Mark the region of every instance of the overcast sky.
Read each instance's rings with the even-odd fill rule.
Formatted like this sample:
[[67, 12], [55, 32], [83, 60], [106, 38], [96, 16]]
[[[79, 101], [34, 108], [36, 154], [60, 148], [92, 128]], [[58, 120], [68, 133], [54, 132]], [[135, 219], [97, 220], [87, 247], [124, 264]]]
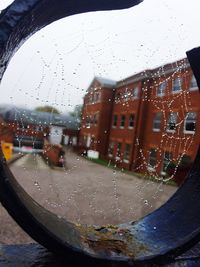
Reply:
[[[145, 69], [152, 68], [185, 57], [186, 51], [200, 45], [200, 34], [199, 30], [200, 20], [200, 0], [145, 0], [140, 5], [126, 10], [90, 13], [72, 16], [58, 21], [44, 28], [33, 36], [20, 48], [11, 61], [0, 86], [0, 103], [9, 103], [31, 108], [46, 104], [53, 106], [64, 112], [72, 110], [75, 105], [82, 103], [83, 95], [95, 75], [115, 80], [119, 80]], [[0, 0], [0, 10], [12, 1]]]

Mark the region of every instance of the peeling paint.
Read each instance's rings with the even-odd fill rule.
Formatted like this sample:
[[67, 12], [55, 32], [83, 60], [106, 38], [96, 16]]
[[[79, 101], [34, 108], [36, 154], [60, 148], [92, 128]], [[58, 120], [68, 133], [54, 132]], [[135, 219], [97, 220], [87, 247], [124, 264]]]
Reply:
[[123, 228], [119, 226], [113, 225], [107, 225], [99, 227], [95, 226], [84, 226], [76, 223], [77, 230], [80, 231], [80, 236], [81, 236], [80, 240], [82, 244], [86, 251], [92, 254], [104, 256], [129, 258], [130, 260], [134, 260], [135, 256], [142, 250], [145, 251], [149, 249], [143, 244], [137, 241], [131, 233], [129, 229]]

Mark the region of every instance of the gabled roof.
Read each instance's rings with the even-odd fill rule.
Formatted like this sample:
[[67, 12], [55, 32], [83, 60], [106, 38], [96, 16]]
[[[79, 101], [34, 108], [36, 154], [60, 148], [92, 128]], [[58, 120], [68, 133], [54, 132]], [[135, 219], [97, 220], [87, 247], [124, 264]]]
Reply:
[[116, 86], [117, 82], [109, 79], [96, 76], [97, 77], [94, 77], [92, 81], [88, 87], [87, 91], [89, 91], [89, 90], [95, 82], [96, 81], [103, 87], [108, 88], [112, 88], [112, 89]]
[[116, 85], [116, 81], [111, 80], [106, 78], [98, 77], [98, 76], [93, 79], [95, 80], [96, 79], [102, 86], [107, 87], [112, 87], [112, 88]]

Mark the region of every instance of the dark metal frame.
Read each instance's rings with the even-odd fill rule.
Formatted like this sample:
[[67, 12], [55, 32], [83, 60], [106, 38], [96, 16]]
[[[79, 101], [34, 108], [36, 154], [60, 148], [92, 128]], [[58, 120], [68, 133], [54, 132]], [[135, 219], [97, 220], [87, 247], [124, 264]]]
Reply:
[[[78, 266], [151, 266], [150, 263], [170, 263], [178, 255], [185, 252], [200, 240], [200, 149], [192, 169], [183, 185], [172, 197], [166, 204], [152, 213], [138, 221], [112, 227], [101, 227], [76, 225], [59, 218], [54, 214], [46, 210], [33, 200], [16, 181], [9, 169], [6, 162], [1, 152], [0, 159], [0, 200], [9, 213], [16, 221], [31, 237], [50, 250], [65, 257], [68, 263], [74, 263]], [[61, 18], [71, 15], [90, 11], [118, 9], [130, 7], [141, 2], [140, 0], [39, 0], [16, 0], [0, 14], [0, 80], [2, 78], [10, 59], [27, 38], [43, 27]], [[188, 58], [200, 88], [200, 49], [197, 48], [187, 53]]]

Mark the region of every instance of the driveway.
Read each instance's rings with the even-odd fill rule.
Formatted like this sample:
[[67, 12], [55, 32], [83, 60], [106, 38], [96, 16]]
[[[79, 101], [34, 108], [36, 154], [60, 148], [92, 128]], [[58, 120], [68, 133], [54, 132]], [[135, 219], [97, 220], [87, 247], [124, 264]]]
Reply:
[[[33, 198], [46, 208], [70, 221], [81, 223], [101, 225], [122, 223], [128, 221], [134, 221], [149, 213], [160, 206], [167, 201], [177, 188], [172, 186], [141, 179], [131, 175], [92, 162], [67, 150], [65, 155], [66, 161], [66, 168], [56, 169], [50, 169], [39, 155], [29, 154], [14, 162], [11, 166], [12, 171], [18, 181]], [[0, 211], [1, 220], [5, 223], [1, 229], [0, 242], [8, 243], [17, 242], [19, 243], [32, 241], [15, 224], [9, 217], [2, 207]], [[9, 237], [9, 228], [11, 234]]]

